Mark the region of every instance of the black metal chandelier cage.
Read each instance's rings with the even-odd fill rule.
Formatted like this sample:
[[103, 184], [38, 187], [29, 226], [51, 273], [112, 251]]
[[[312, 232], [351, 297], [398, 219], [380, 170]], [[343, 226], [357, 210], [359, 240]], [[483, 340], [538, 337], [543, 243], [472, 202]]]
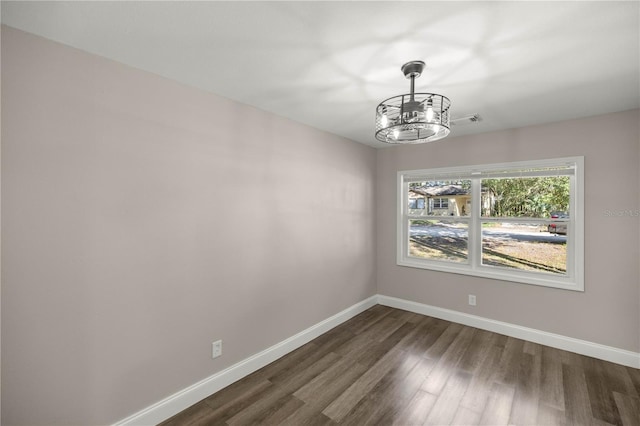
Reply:
[[451, 103], [449, 99], [442, 95], [431, 93], [415, 93], [415, 79], [421, 75], [426, 65], [423, 61], [412, 61], [403, 65], [401, 69], [406, 78], [410, 79], [410, 93], [392, 97], [381, 102], [376, 109], [376, 129], [375, 136], [377, 140], [391, 144], [414, 144], [435, 141], [446, 137], [450, 132], [450, 109]]

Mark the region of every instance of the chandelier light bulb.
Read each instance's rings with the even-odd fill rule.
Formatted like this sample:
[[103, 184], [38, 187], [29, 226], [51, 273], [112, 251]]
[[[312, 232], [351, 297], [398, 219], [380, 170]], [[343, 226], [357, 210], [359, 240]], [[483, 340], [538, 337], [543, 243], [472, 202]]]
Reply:
[[428, 107], [426, 113], [426, 120], [429, 121], [433, 121], [434, 116], [434, 112], [432, 107]]
[[394, 129], [393, 131], [393, 135], [394, 139], [396, 139], [397, 140], [400, 134], [400, 131], [398, 129]]
[[386, 115], [382, 115], [381, 120], [381, 126], [383, 127], [387, 127], [388, 123], [388, 119]]
[[427, 102], [426, 117], [426, 121], [430, 122], [433, 121], [434, 117], [433, 103], [432, 99], [429, 99]]

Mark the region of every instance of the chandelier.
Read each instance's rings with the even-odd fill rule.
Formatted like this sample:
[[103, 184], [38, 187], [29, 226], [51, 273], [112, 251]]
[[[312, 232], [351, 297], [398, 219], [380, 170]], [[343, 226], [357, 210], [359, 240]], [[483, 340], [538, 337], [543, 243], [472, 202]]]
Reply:
[[414, 93], [415, 79], [420, 76], [425, 66], [424, 61], [412, 61], [403, 65], [401, 69], [406, 78], [410, 79], [410, 93], [392, 97], [381, 102], [376, 109], [376, 129], [375, 138], [380, 141], [391, 144], [414, 144], [434, 141], [446, 137], [450, 131], [450, 111], [451, 101], [446, 97], [438, 94], [428, 93]]

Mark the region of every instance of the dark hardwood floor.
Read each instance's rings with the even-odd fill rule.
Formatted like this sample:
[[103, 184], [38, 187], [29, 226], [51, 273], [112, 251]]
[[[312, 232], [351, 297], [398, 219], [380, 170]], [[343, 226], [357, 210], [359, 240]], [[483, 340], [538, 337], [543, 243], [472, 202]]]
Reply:
[[192, 425], [276, 425], [364, 425], [368, 424], [393, 425], [640, 425], [640, 370], [413, 313], [377, 305], [335, 328], [293, 352], [196, 404], [166, 421], [163, 426]]

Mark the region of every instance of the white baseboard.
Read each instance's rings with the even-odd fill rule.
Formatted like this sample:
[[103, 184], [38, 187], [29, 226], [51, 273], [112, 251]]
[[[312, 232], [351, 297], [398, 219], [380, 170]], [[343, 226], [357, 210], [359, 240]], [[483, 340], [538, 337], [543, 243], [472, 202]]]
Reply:
[[434, 317], [564, 350], [640, 369], [640, 353], [633, 352], [516, 325], [402, 299], [380, 295], [375, 295], [346, 309], [339, 313], [287, 339], [170, 396], [161, 401], [146, 408], [115, 424], [114, 426], [130, 426], [155, 425], [165, 420], [227, 386], [278, 359], [369, 308], [378, 304]]
[[489, 331], [568, 351], [635, 368], [640, 368], [640, 353], [629, 351], [582, 340], [503, 322], [464, 313], [388, 296], [378, 295], [378, 304], [442, 319], [453, 322]]
[[231, 366], [156, 403], [116, 423], [115, 426], [129, 426], [156, 425], [216, 392], [302, 346], [310, 341], [378, 303], [378, 296], [372, 296], [305, 330], [281, 342]]

